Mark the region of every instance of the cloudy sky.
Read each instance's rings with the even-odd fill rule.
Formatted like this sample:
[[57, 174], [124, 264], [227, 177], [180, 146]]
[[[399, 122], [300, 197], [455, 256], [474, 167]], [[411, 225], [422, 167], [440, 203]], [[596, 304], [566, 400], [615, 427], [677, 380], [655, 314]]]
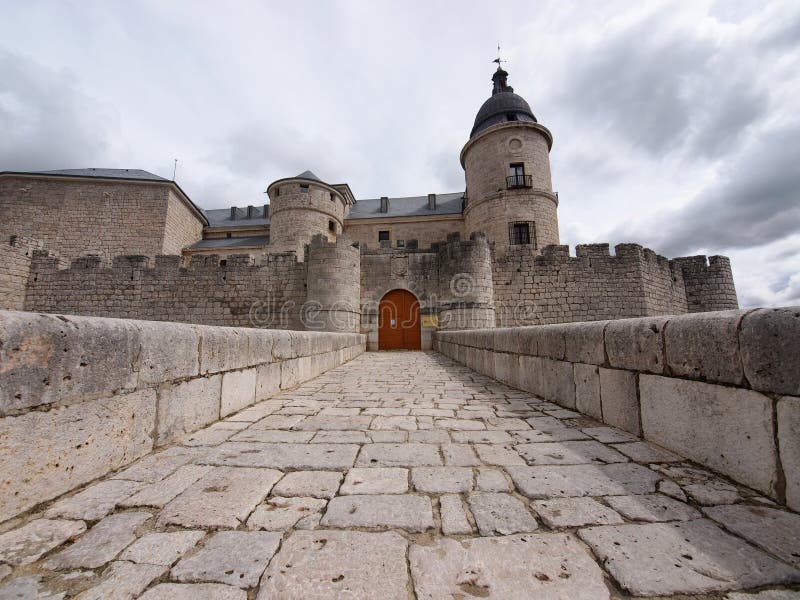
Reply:
[[537, 118], [554, 132], [553, 183], [559, 192], [562, 243], [636, 241], [670, 257], [700, 253], [730, 255], [742, 306], [800, 304], [800, 4], [796, 0], [636, 2], [611, 0], [498, 2], [406, 1], [184, 1], [0, 0], [0, 171], [91, 167], [140, 168], [171, 178], [174, 158], [179, 158], [177, 181], [203, 209], [263, 203], [268, 182], [311, 169], [328, 182], [348, 182], [358, 198], [463, 191], [464, 180], [458, 157], [480, 105], [490, 95], [492, 62], [499, 41], [514, 89], [529, 101]]

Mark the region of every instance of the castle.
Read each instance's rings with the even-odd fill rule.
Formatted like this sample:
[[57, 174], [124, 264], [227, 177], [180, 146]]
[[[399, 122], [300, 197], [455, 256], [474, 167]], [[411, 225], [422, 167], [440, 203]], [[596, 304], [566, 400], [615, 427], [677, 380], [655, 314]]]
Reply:
[[550, 131], [538, 122], [528, 103], [507, 84], [508, 73], [499, 67], [494, 74], [492, 95], [480, 108], [460, 158], [466, 179], [465, 192], [398, 198], [356, 199], [348, 184], [328, 184], [309, 171], [270, 183], [268, 205], [202, 211], [176, 183], [141, 170], [103, 169], [0, 173], [0, 308], [207, 324], [366, 333], [368, 349], [430, 348], [433, 330], [588, 321], [739, 308], [728, 258], [720, 256], [667, 259], [636, 244], [619, 244], [611, 256], [608, 244], [578, 245], [574, 257], [559, 243], [558, 196], [552, 189], [549, 155], [554, 139]]

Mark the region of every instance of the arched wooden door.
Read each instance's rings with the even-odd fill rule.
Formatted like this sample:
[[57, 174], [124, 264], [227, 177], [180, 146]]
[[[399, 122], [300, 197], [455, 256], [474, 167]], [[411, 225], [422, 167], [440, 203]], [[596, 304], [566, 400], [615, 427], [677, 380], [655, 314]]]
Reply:
[[413, 294], [405, 290], [398, 289], [389, 292], [381, 299], [379, 307], [379, 350], [393, 350], [397, 349], [416, 350], [421, 349], [421, 325], [419, 312], [420, 306], [418, 301]]

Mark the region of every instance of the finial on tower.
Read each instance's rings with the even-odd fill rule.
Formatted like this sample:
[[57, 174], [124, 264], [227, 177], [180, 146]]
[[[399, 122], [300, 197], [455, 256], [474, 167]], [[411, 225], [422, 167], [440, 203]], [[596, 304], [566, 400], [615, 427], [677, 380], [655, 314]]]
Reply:
[[493, 82], [493, 95], [502, 92], [514, 92], [513, 88], [507, 85], [507, 80], [508, 74], [502, 67], [502, 63], [507, 62], [501, 58], [500, 51], [501, 49], [498, 43], [497, 49], [498, 53], [497, 58], [492, 61], [498, 65], [497, 69], [492, 78]]

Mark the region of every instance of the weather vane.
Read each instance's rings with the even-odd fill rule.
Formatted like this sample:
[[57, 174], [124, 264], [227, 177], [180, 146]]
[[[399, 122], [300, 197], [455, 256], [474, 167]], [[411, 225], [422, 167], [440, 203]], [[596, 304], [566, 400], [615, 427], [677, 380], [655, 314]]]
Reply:
[[501, 59], [500, 53], [501, 49], [500, 45], [498, 43], [497, 50], [497, 58], [492, 61], [493, 62], [498, 64], [498, 68], [501, 68], [502, 63], [507, 61]]

